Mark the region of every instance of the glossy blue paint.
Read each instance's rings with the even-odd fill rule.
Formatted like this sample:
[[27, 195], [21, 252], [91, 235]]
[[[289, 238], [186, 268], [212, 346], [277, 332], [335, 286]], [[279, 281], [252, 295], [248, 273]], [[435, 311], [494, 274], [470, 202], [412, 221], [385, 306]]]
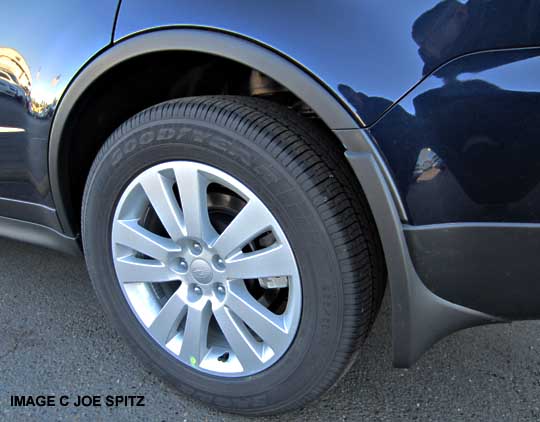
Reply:
[[[280, 52], [311, 72], [321, 80], [355, 112], [358, 120], [370, 126], [391, 105], [439, 65], [461, 54], [495, 48], [504, 48], [540, 44], [540, 34], [536, 27], [540, 13], [540, 3], [535, 0], [469, 0], [465, 5], [455, 0], [444, 2], [429, 0], [421, 1], [381, 0], [336, 1], [314, 0], [309, 2], [225, 0], [203, 0], [194, 2], [186, 0], [159, 0], [149, 3], [144, 0], [124, 0], [121, 5], [115, 35], [116, 40], [145, 30], [169, 26], [198, 26], [228, 31], [261, 43]], [[365, 96], [386, 99], [377, 107], [360, 102], [351, 92], [360, 92]], [[428, 25], [433, 18], [435, 27]], [[429, 12], [437, 4], [439, 9]]]
[[[110, 44], [117, 0], [97, 0], [91, 3], [84, 3], [76, 1], [61, 0], [54, 2], [31, 1], [22, 3], [13, 2], [3, 6], [0, 30], [0, 198], [7, 198], [53, 207], [48, 178], [48, 137], [55, 108], [65, 89], [74, 76], [95, 53]], [[9, 209], [13, 209], [12, 201]]]
[[[530, 49], [487, 52], [462, 57], [449, 64], [455, 77], [444, 79], [435, 74], [428, 78], [370, 129], [383, 151], [392, 169], [411, 222], [417, 225], [456, 222], [540, 222], [540, 125], [540, 49]], [[450, 71], [443, 66], [441, 73]]]

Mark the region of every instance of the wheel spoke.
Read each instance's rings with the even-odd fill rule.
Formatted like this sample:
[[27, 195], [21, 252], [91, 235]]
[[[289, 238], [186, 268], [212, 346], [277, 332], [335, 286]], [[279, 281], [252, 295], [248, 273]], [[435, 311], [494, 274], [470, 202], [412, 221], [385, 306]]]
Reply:
[[193, 366], [198, 366], [208, 351], [207, 341], [209, 324], [212, 313], [211, 302], [205, 302], [203, 306], [199, 308], [192, 306], [188, 310], [182, 344], [180, 353], [180, 357]]
[[227, 276], [232, 279], [252, 279], [264, 277], [283, 276], [292, 275], [295, 269], [294, 260], [292, 253], [288, 248], [283, 245], [278, 245], [252, 252], [240, 254], [229, 260], [226, 260], [227, 268], [226, 266]]
[[181, 296], [180, 291], [181, 287], [170, 297], [148, 328], [151, 335], [159, 342], [165, 344], [175, 333], [179, 324], [185, 316], [187, 311], [187, 306]]
[[182, 225], [182, 212], [176, 199], [172, 187], [172, 182], [164, 177], [158, 172], [153, 172], [146, 174], [141, 177], [141, 184], [148, 198], [159, 218], [172, 240], [177, 241], [186, 235]]
[[207, 192], [208, 181], [204, 175], [195, 168], [187, 167], [175, 168], [175, 173], [180, 195], [185, 226], [187, 235], [194, 238], [202, 239], [208, 243], [212, 243], [218, 235], [210, 222], [208, 211]]
[[166, 260], [170, 252], [179, 252], [181, 249], [170, 239], [159, 236], [153, 233], [139, 225], [137, 219], [131, 220], [118, 220], [114, 223], [113, 230], [113, 238], [115, 242], [126, 246], [155, 259], [162, 261]]
[[240, 319], [236, 316], [224, 305], [214, 311], [214, 315], [229, 345], [234, 352], [241, 364], [244, 371], [256, 370], [261, 365], [262, 361], [260, 354], [261, 345], [257, 343]]
[[255, 332], [276, 352], [285, 347], [288, 342], [288, 333], [282, 317], [273, 313], [254, 299], [247, 289], [243, 281], [237, 281], [230, 283], [229, 295], [227, 297], [226, 305], [239, 317]]
[[119, 280], [124, 283], [135, 282], [165, 282], [173, 280], [178, 280], [178, 276], [170, 271], [167, 267], [158, 261], [154, 260], [146, 260], [131, 256], [123, 258], [117, 258], [115, 262], [115, 267]]
[[213, 246], [224, 259], [234, 252], [238, 251], [250, 241], [271, 228], [273, 219], [270, 213], [258, 199], [252, 198], [242, 209], [239, 213], [220, 235]]

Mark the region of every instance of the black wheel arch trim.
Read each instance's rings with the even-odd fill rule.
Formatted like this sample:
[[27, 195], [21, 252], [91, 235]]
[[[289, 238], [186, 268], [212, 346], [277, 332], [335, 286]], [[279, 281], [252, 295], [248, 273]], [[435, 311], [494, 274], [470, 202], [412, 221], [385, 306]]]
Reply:
[[63, 131], [70, 116], [71, 110], [78, 100], [97, 78], [120, 63], [140, 55], [154, 52], [175, 50], [182, 51], [194, 51], [221, 56], [241, 63], [263, 72], [288, 88], [311, 107], [321, 118], [328, 127], [334, 131], [346, 148], [355, 151], [369, 151], [374, 155], [392, 192], [392, 196], [397, 205], [402, 220], [406, 221], [405, 210], [387, 165], [375, 142], [368, 136], [363, 135], [359, 124], [326, 86], [293, 61], [286, 58], [271, 48], [233, 34], [209, 29], [187, 27], [184, 28], [160, 29], [141, 33], [122, 39], [98, 55], [84, 67], [70, 84], [60, 100], [53, 122], [49, 139], [49, 172], [52, 194], [61, 226], [65, 233], [70, 236], [76, 235], [70, 223], [61, 187], [60, 154]]
[[346, 156], [361, 184], [373, 213], [382, 244], [386, 262], [391, 296], [392, 319], [393, 362], [396, 367], [409, 367], [417, 361], [422, 354], [440, 339], [458, 330], [480, 325], [507, 321], [448, 301], [436, 295], [427, 288], [416, 272], [407, 245], [404, 232], [404, 226], [400, 219], [384, 177], [372, 154], [364, 152], [354, 152], [348, 151]]

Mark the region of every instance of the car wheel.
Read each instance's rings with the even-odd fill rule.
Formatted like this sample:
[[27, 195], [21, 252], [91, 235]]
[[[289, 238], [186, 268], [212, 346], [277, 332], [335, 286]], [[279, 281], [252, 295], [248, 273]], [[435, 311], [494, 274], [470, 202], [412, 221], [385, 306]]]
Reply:
[[96, 157], [87, 182], [83, 200], [82, 232], [85, 255], [95, 291], [121, 334], [127, 339], [144, 363], [183, 392], [226, 411], [247, 414], [269, 414], [289, 410], [315, 399], [332, 386], [352, 363], [358, 347], [367, 334], [384, 289], [384, 266], [374, 225], [361, 190], [333, 138], [293, 112], [263, 100], [239, 97], [199, 97], [179, 99], [153, 106], [128, 120], [111, 135]]

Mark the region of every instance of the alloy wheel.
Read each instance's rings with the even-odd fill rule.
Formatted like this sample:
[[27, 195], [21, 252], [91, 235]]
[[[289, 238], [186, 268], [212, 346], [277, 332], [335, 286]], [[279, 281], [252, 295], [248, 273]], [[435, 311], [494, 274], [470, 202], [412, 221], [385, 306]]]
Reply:
[[259, 198], [239, 180], [209, 165], [188, 161], [172, 161], [150, 167], [134, 178], [124, 191], [116, 207], [112, 224], [112, 253], [116, 274], [125, 297], [135, 315], [151, 337], [163, 348], [181, 362], [198, 370], [220, 376], [235, 377], [251, 375], [267, 369], [284, 355], [295, 336], [301, 316], [302, 295], [299, 272], [293, 252], [284, 232], [275, 217]]

